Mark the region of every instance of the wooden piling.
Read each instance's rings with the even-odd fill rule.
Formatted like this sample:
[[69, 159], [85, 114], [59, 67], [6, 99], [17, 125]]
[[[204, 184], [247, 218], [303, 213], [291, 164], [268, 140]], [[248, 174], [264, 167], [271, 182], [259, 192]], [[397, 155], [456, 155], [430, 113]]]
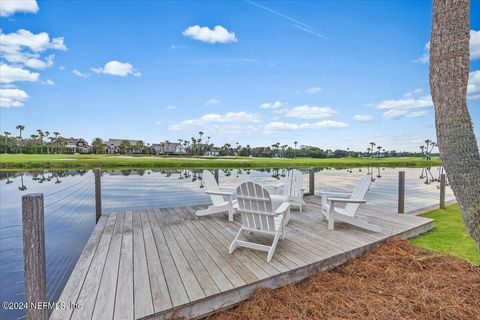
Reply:
[[[32, 320], [48, 320], [48, 309], [40, 303], [47, 303], [46, 284], [45, 242], [44, 213], [44, 196], [40, 193], [33, 194], [28, 194], [22, 197], [22, 215], [23, 237], [24, 273], [25, 302], [29, 303], [26, 313], [27, 319]], [[38, 306], [34, 309], [33, 305]]]
[[398, 213], [404, 213], [405, 207], [405, 171], [399, 171], [398, 190]]
[[309, 195], [313, 196], [314, 195], [315, 187], [315, 172], [313, 168], [309, 170]]
[[102, 210], [101, 191], [101, 170], [100, 168], [96, 168], [94, 172], [95, 172], [95, 202], [96, 218], [96, 222], [98, 222], [102, 214]]
[[440, 209], [445, 209], [446, 207], [445, 197], [446, 185], [446, 174], [444, 173], [442, 173], [440, 177], [440, 206], [439, 204]]

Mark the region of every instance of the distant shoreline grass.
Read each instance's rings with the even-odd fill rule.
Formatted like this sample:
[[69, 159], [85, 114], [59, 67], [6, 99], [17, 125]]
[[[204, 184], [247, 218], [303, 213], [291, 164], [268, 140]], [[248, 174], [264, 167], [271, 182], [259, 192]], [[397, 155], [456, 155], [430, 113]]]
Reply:
[[386, 158], [300, 158], [287, 159], [283, 158], [218, 157], [168, 157], [143, 155], [137, 156], [115, 155], [100, 155], [90, 154], [86, 155], [56, 154], [45, 155], [31, 154], [0, 154], [0, 171], [12, 170], [45, 169], [90, 169], [98, 167], [104, 169], [137, 169], [142, 168], [146, 169], [165, 168], [191, 168], [195, 169], [208, 168], [254, 168], [327, 167], [365, 167], [372, 166], [395, 167], [421, 167], [441, 165], [440, 158], [426, 160], [418, 157]]
[[420, 216], [424, 217], [434, 219], [434, 228], [430, 231], [424, 234], [410, 240], [413, 244], [433, 251], [450, 254], [467, 260], [476, 265], [480, 265], [480, 253], [477, 249], [475, 241], [467, 232], [460, 209], [459, 204], [449, 206], [447, 209], [438, 209], [425, 213]]

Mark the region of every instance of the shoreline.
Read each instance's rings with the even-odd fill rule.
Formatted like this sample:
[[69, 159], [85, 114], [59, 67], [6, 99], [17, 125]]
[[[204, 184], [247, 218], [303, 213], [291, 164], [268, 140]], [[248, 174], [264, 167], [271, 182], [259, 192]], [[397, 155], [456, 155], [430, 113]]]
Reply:
[[42, 155], [20, 154], [1, 154], [0, 159], [0, 171], [47, 169], [92, 169], [96, 168], [109, 169], [196, 169], [213, 168], [223, 169], [288, 168], [326, 168], [330, 167], [339, 168], [370, 167], [421, 167], [438, 166], [442, 164], [439, 158], [428, 160], [418, 157], [372, 158], [261, 158], [239, 157], [180, 157], [148, 156], [144, 155], [132, 156], [120, 155], [116, 156], [108, 155], [68, 155], [64, 154]]

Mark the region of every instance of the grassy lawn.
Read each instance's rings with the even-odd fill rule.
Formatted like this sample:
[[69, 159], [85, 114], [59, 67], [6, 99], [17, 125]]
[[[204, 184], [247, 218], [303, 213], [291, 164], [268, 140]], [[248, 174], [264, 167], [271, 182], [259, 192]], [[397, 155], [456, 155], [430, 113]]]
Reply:
[[451, 254], [460, 257], [469, 261], [476, 265], [480, 265], [480, 254], [472, 237], [468, 234], [458, 205], [453, 205], [445, 209], [439, 209], [426, 213], [421, 216], [430, 218], [435, 220], [433, 230], [425, 234], [410, 240], [412, 243], [421, 247], [434, 251]]
[[224, 157], [176, 157], [111, 155], [77, 155], [55, 154], [51, 155], [9, 154], [0, 154], [0, 170], [17, 169], [31, 169], [48, 168], [52, 169], [73, 168], [93, 168], [97, 167], [110, 169], [117, 168], [180, 168], [184, 167], [193, 168], [273, 168], [296, 167], [354, 167], [377, 166], [400, 167], [422, 167], [442, 164], [440, 159], [436, 158], [429, 161], [414, 157], [377, 159], [363, 158], [297, 158], [293, 159], [275, 158]]

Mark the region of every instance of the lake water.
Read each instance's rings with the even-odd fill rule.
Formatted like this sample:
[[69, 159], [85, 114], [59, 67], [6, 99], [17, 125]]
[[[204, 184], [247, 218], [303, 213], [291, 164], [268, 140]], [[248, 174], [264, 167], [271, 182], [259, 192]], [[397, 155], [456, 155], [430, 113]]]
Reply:
[[[21, 213], [21, 196], [30, 193], [43, 193], [45, 198], [45, 219], [47, 290], [49, 301], [57, 301], [72, 271], [95, 224], [94, 189], [94, 173], [90, 170], [65, 170], [59, 171], [0, 172], [0, 301], [23, 301], [23, 259]], [[209, 197], [204, 194], [200, 170], [123, 170], [102, 172], [102, 207], [104, 213], [149, 208], [156, 208], [210, 203]], [[339, 179], [346, 175], [364, 175], [366, 171], [371, 174], [373, 179], [395, 178], [399, 170], [407, 170], [407, 179], [415, 179], [415, 183], [438, 184], [440, 168], [425, 169], [375, 168], [363, 168], [361, 169], [319, 169], [316, 176], [327, 175], [338, 175]], [[272, 189], [285, 174], [287, 169], [237, 170], [220, 170], [220, 184], [225, 187], [234, 187], [244, 181], [251, 180]], [[6, 311], [2, 309], [0, 313], [0, 319], [16, 319], [24, 316], [22, 311]], [[305, 187], [308, 182], [308, 176], [305, 176]]]

